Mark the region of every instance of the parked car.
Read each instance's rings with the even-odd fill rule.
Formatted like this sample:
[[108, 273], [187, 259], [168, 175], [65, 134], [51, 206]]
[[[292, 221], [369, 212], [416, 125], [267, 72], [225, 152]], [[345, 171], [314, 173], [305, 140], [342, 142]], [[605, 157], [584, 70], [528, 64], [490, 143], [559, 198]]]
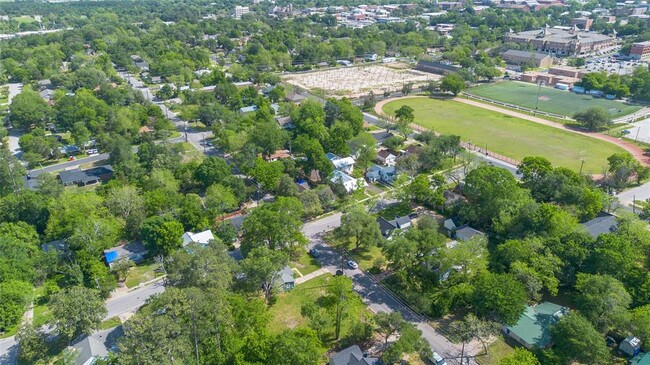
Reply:
[[436, 352], [433, 352], [433, 354], [431, 358], [429, 358], [429, 361], [434, 365], [447, 365], [446, 361]]
[[313, 249], [310, 249], [308, 253], [310, 253], [308, 254], [314, 258], [318, 258], [320, 255], [320, 254], [315, 248], [311, 248]]
[[358, 269], [358, 265], [355, 261], [351, 260], [349, 260], [348, 262], [347, 260], [347, 265], [352, 269]]

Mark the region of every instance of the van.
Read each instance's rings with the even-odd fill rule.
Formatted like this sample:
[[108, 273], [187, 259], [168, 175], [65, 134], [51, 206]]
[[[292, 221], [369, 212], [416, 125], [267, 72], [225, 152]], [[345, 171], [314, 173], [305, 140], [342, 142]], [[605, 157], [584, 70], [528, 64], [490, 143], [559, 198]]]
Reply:
[[433, 352], [433, 354], [429, 359], [430, 363], [434, 365], [447, 365], [446, 361], [436, 352]]

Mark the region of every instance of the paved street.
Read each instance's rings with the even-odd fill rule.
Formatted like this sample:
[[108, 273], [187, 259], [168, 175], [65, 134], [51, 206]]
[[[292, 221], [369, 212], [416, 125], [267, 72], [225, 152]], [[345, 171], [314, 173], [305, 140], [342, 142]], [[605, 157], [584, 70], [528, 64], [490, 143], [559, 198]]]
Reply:
[[[341, 225], [341, 212], [334, 215], [304, 224], [303, 232], [310, 240], [309, 248], [316, 248], [320, 254], [318, 259], [324, 268], [334, 273], [338, 269], [343, 269], [344, 273], [352, 279], [355, 290], [362, 296], [364, 301], [373, 312], [386, 312], [399, 311], [403, 317], [414, 324], [422, 331], [422, 335], [430, 345], [432, 349], [448, 360], [448, 365], [460, 364], [461, 347], [448, 341], [444, 336], [438, 333], [421, 317], [413, 312], [388, 293], [360, 269], [350, 269], [345, 263], [348, 259], [322, 241], [322, 234]], [[481, 346], [477, 343], [472, 343], [465, 348], [465, 355], [476, 355], [479, 351]], [[476, 364], [472, 358], [470, 364]]]
[[174, 112], [167, 108], [162, 102], [157, 102], [154, 94], [147, 86], [128, 72], [121, 71], [117, 73], [125, 80], [132, 85], [132, 87], [141, 91], [146, 99], [157, 104], [165, 116], [173, 122], [177, 129], [187, 137], [187, 141], [193, 145], [198, 151], [204, 151], [206, 148], [202, 142], [205, 138], [209, 138], [213, 135], [211, 131], [204, 132], [196, 131], [189, 127], [188, 129], [187, 122], [183, 120]]

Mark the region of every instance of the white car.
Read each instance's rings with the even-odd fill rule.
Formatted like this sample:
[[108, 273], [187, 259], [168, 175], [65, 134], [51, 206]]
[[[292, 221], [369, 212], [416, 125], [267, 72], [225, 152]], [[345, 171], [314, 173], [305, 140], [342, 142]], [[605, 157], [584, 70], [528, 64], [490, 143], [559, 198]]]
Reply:
[[431, 358], [430, 357], [430, 362], [434, 364], [435, 365], [447, 365], [446, 361], [436, 352], [433, 352], [433, 354]]
[[352, 269], [358, 269], [358, 265], [355, 261], [351, 260], [349, 260], [348, 262], [347, 260], [347, 265]]

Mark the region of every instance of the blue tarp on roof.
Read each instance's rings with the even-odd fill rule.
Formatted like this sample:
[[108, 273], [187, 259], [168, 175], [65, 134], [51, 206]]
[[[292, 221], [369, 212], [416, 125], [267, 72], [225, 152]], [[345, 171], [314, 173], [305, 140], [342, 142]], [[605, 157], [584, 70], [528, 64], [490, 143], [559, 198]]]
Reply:
[[119, 259], [119, 253], [116, 251], [110, 251], [105, 253], [105, 258], [106, 262], [110, 264], [111, 263]]

